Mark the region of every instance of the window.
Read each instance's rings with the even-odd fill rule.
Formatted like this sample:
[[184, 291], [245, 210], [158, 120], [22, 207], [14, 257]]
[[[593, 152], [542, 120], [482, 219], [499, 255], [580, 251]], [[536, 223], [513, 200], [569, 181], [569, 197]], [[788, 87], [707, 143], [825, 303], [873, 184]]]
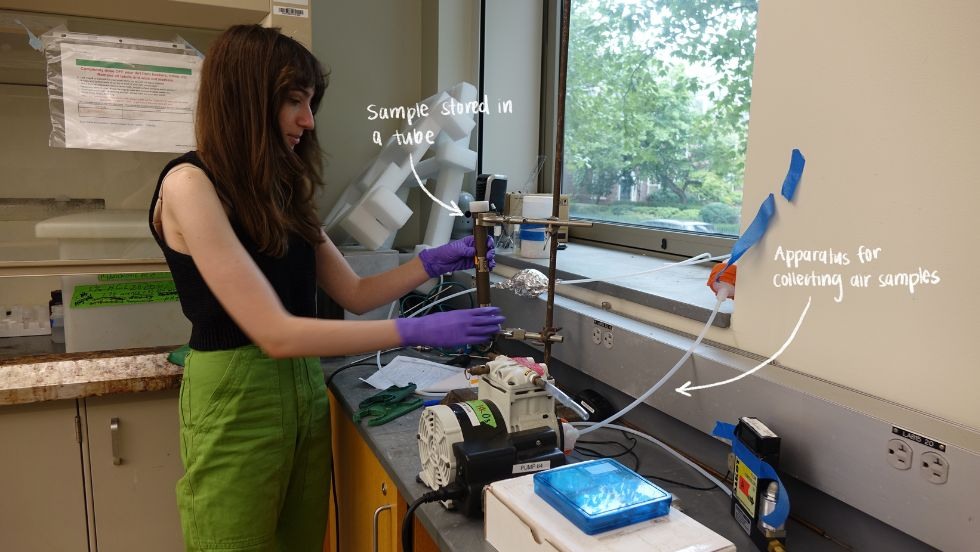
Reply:
[[721, 253], [739, 232], [757, 7], [757, 0], [572, 0], [565, 107], [564, 162], [563, 189], [570, 197], [570, 216], [595, 221], [596, 227], [576, 233], [576, 237], [653, 250], [689, 255], [712, 249]]

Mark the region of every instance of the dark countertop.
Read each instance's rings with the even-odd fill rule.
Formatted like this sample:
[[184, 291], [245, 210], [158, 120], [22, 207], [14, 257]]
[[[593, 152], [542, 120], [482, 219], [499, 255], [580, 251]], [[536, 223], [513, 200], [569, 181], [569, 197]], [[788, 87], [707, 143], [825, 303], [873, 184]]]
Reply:
[[[409, 503], [431, 490], [415, 480], [421, 468], [416, 437], [421, 410], [417, 410], [381, 426], [370, 427], [363, 423], [358, 426], [360, 433], [385, 469], [395, 482], [402, 497]], [[691, 517], [733, 542], [738, 550], [753, 550], [754, 546], [730, 515], [730, 498], [720, 490], [694, 490], [660, 480], [653, 481], [675, 495], [674, 504]], [[468, 552], [497, 551], [484, 540], [482, 519], [470, 519], [458, 513], [447, 511], [438, 502], [421, 506], [415, 513], [442, 551]], [[640, 439], [634, 450], [641, 462], [639, 472], [644, 475], [653, 475], [699, 487], [711, 486], [703, 477], [658, 447]], [[356, 409], [356, 404], [378, 391], [358, 379], [367, 377], [375, 371], [374, 366], [355, 366], [341, 372], [332, 379], [330, 387], [348, 416]], [[623, 432], [603, 429], [582, 438], [589, 441], [624, 441]], [[327, 378], [338, 367], [354, 359], [322, 359], [324, 373]], [[585, 446], [609, 454], [616, 454], [625, 450], [619, 446], [591, 444]], [[635, 465], [633, 456], [626, 454], [617, 459], [632, 469]], [[395, 355], [386, 355], [384, 363]]]
[[[381, 426], [370, 427], [363, 422], [357, 426], [361, 435], [395, 483], [402, 498], [410, 504], [431, 489], [415, 480], [421, 468], [416, 435], [422, 410], [418, 409]], [[442, 551], [469, 552], [497, 552], [484, 540], [482, 519], [472, 519], [446, 509], [438, 503], [420, 505], [415, 514]], [[355, 366], [341, 372], [330, 382], [330, 389], [339, 400], [344, 411], [351, 416], [360, 401], [379, 391], [358, 379], [367, 377], [377, 369], [371, 366]], [[336, 368], [355, 359], [321, 359], [325, 377], [329, 377]], [[394, 353], [383, 356], [383, 363], [395, 357]], [[417, 356], [409, 352], [402, 352], [398, 354]]]

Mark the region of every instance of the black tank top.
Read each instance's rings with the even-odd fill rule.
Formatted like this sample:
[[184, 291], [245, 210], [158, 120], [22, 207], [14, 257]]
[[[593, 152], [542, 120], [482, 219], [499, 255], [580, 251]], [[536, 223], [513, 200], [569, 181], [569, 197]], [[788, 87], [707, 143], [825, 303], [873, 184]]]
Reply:
[[[173, 277], [183, 312], [193, 325], [188, 345], [194, 349], [206, 351], [228, 349], [250, 344], [250, 340], [223, 308], [202, 277], [191, 256], [170, 249], [153, 225], [153, 213], [158, 199], [163, 178], [173, 167], [182, 163], [189, 163], [201, 168], [214, 183], [212, 176], [195, 152], [190, 152], [169, 162], [162, 171], [151, 201], [149, 216], [150, 231], [163, 252]], [[281, 257], [273, 257], [260, 252], [255, 242], [231, 215], [230, 221], [236, 236], [270, 283], [287, 311], [296, 316], [316, 317], [316, 270], [314, 247], [296, 234], [290, 236], [287, 253]]]

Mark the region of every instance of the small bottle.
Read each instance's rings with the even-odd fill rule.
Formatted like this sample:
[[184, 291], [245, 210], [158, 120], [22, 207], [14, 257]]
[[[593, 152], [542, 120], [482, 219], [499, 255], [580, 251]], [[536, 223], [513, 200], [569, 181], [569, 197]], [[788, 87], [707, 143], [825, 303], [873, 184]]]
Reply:
[[49, 302], [50, 324], [51, 330], [51, 340], [55, 343], [65, 343], [64, 310], [62, 299], [62, 290], [55, 290], [51, 292], [51, 299]]

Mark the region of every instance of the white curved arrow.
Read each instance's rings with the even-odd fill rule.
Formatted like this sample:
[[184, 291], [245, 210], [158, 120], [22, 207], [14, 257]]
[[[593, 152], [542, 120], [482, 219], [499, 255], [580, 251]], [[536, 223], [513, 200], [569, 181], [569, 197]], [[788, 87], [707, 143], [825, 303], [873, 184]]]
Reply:
[[808, 301], [800, 316], [799, 320], [788, 338], [778, 350], [769, 358], [750, 370], [730, 379], [715, 383], [697, 386], [691, 386], [691, 381], [688, 381], [680, 387], [675, 389], [676, 392], [689, 397], [691, 396], [687, 391], [699, 390], [727, 384], [748, 376], [779, 357], [795, 338], [810, 307], [811, 303], [812, 297], [808, 297]]
[[416, 171], [414, 163], [412, 158], [412, 154], [409, 154], [410, 165], [413, 174], [422, 190], [435, 202], [447, 210], [448, 210], [451, 216], [455, 217], [464, 215], [455, 202], [451, 200], [449, 205], [447, 205], [438, 199], [426, 189], [422, 181]]

